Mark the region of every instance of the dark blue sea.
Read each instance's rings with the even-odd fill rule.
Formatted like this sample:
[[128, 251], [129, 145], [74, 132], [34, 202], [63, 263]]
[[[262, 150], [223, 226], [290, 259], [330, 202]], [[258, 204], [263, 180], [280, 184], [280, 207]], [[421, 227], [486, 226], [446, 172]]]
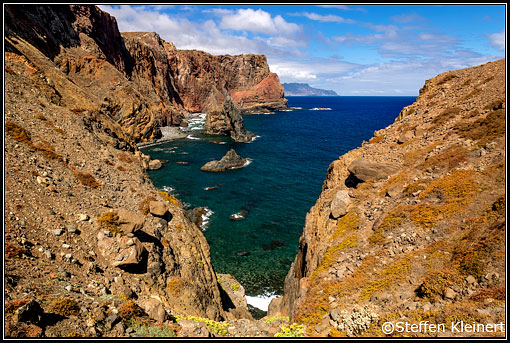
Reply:
[[[329, 164], [343, 154], [371, 138], [374, 131], [385, 127], [392, 123], [403, 107], [414, 102], [415, 97], [288, 97], [290, 107], [301, 108], [272, 114], [244, 115], [245, 127], [259, 137], [251, 143], [236, 143], [223, 136], [202, 136], [197, 122], [187, 138], [172, 141], [142, 149], [154, 159], [167, 160], [162, 169], [148, 172], [156, 187], [169, 191], [190, 207], [207, 207], [210, 211], [209, 223], [204, 233], [210, 245], [212, 262], [216, 272], [233, 274], [245, 288], [248, 295], [281, 294], [285, 277], [296, 254], [306, 214], [319, 196]], [[211, 159], [219, 159], [232, 147], [240, 156], [252, 158], [251, 163], [243, 168], [217, 173], [202, 172], [199, 168]], [[242, 210], [246, 219], [235, 221], [229, 218]], [[310, 110], [314, 108], [329, 108], [322, 110]], [[209, 187], [217, 187], [211, 190], [205, 190]]]

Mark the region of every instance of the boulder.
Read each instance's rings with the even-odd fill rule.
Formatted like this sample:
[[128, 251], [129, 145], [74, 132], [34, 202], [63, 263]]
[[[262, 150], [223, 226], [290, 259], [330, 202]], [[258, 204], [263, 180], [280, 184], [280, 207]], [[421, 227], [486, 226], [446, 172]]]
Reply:
[[358, 158], [351, 163], [348, 167], [348, 171], [354, 176], [358, 179], [362, 181], [367, 181], [371, 179], [379, 180], [384, 179], [391, 175], [396, 173], [400, 168], [392, 163], [379, 163], [371, 162], [364, 158]]
[[44, 311], [43, 310], [38, 302], [32, 299], [27, 303], [17, 309], [14, 315], [13, 320], [16, 322], [29, 322], [34, 324], [38, 324]]
[[146, 169], [152, 170], [156, 170], [162, 168], [162, 162], [160, 160], [154, 159], [156, 160], [150, 160], [148, 163], [148, 168]]
[[143, 227], [145, 219], [144, 216], [136, 212], [131, 211], [124, 209], [117, 209], [117, 213], [119, 217], [119, 221], [118, 219], [120, 229], [126, 234], [135, 232]]
[[411, 140], [414, 136], [414, 135], [413, 131], [408, 131], [410, 130], [403, 132], [397, 140], [398, 145], [399, 144], [402, 144]]
[[166, 318], [166, 312], [162, 303], [158, 299], [152, 298], [148, 298], [143, 301], [139, 301], [140, 305], [149, 316], [151, 318], [155, 320], [160, 323], [164, 322]]
[[248, 310], [248, 306], [246, 298], [245, 293], [244, 287], [231, 275], [227, 274], [217, 274], [218, 282], [224, 292], [222, 295], [222, 303], [228, 305], [226, 309], [227, 319], [234, 320], [243, 318], [253, 320], [252, 316]]
[[97, 245], [100, 253], [113, 267], [123, 267], [137, 265], [141, 262], [144, 250], [143, 245], [138, 238], [134, 237], [121, 236], [109, 237], [100, 231], [97, 237], [98, 241]]
[[165, 217], [168, 211], [168, 208], [166, 203], [161, 201], [150, 201], [149, 204], [149, 212], [155, 216], [160, 217]]
[[211, 333], [204, 322], [184, 319], [177, 322], [181, 328], [178, 332], [178, 337], [212, 337]]
[[208, 162], [203, 166], [202, 165], [201, 170], [211, 172], [217, 172], [243, 167], [249, 159], [247, 158], [242, 158], [236, 153], [234, 149], [230, 149], [219, 161], [216, 160]]
[[404, 189], [404, 186], [401, 184], [397, 184], [397, 185], [390, 187], [385, 194], [391, 198], [398, 198], [402, 193]]
[[443, 295], [444, 299], [448, 299], [451, 300], [455, 299], [456, 295], [456, 292], [452, 289], [449, 287], [447, 288], [446, 288]]
[[351, 203], [351, 201], [347, 190], [338, 190], [331, 204], [331, 214], [335, 219], [340, 217], [346, 214], [347, 212], [348, 207]]

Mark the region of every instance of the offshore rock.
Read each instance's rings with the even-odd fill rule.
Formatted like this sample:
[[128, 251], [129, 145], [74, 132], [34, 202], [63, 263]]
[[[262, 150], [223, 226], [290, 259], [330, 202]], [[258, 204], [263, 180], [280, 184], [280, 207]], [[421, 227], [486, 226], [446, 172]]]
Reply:
[[242, 158], [236, 153], [234, 149], [230, 149], [220, 160], [216, 160], [208, 162], [203, 166], [202, 165], [201, 170], [211, 172], [217, 172], [243, 167], [249, 159], [247, 158]]
[[203, 134], [224, 135], [229, 135], [235, 142], [250, 142], [256, 136], [245, 129], [243, 119], [240, 110], [232, 100], [233, 99], [227, 99], [223, 104], [222, 108], [207, 113], [206, 121], [204, 125]]

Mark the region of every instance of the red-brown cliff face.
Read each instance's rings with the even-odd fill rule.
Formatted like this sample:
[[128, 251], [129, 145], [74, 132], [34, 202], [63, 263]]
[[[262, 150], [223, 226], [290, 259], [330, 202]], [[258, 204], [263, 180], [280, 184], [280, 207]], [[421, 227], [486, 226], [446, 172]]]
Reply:
[[283, 96], [283, 88], [276, 74], [270, 72], [265, 55], [252, 54], [235, 56], [225, 55], [214, 56], [204, 52], [193, 50], [170, 50], [168, 54], [169, 61], [176, 87], [181, 97], [185, 110], [192, 112], [207, 112], [221, 107], [229, 94], [241, 106], [242, 112], [251, 112], [260, 109], [273, 110], [287, 108], [287, 101]]
[[[172, 43], [163, 41], [156, 33], [120, 33], [115, 18], [94, 6], [80, 5], [44, 6], [25, 5], [21, 6], [6, 6], [6, 35], [19, 38], [29, 43], [55, 63], [58, 68], [65, 73], [70, 80], [84, 90], [92, 100], [92, 107], [115, 119], [127, 134], [132, 135], [136, 142], [148, 141], [161, 137], [159, 127], [169, 125], [179, 126], [187, 112], [206, 112], [222, 107], [227, 95], [231, 95], [238, 102], [243, 104], [242, 108], [245, 112], [285, 108], [287, 103], [283, 96], [283, 88], [275, 74], [271, 74], [264, 55], [215, 56], [199, 51], [177, 50]], [[6, 51], [17, 52], [16, 45], [6, 40]]]

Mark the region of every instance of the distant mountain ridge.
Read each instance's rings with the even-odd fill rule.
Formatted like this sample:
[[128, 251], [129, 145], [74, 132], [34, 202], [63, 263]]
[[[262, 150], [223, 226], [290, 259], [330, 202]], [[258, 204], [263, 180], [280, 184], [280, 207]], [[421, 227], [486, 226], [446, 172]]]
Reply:
[[315, 88], [311, 87], [309, 84], [303, 83], [283, 83], [285, 95], [290, 96], [339, 96], [336, 92], [332, 90], [327, 90]]

